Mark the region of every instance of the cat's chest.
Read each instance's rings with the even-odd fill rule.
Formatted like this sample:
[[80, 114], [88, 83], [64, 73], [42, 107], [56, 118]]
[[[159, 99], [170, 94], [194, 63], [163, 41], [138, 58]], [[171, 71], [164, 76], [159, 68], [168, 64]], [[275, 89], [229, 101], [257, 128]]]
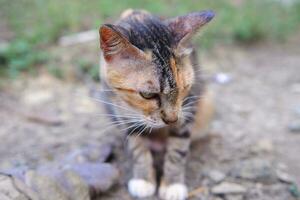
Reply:
[[146, 141], [147, 139], [147, 144], [150, 149], [155, 152], [161, 152], [165, 151], [168, 137], [168, 132], [167, 128], [163, 128], [165, 129], [160, 129], [154, 130], [149, 134], [147, 136]]

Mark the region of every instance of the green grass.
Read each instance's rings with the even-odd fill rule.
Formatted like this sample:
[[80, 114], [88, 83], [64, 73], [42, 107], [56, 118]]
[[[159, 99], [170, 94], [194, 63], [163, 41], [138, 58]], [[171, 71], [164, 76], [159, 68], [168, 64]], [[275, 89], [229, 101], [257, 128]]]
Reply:
[[[17, 39], [10, 44], [8, 50], [0, 52], [0, 56], [6, 61], [1, 64], [2, 71], [6, 71], [10, 76], [15, 77], [21, 71], [28, 70], [42, 62], [46, 62], [47, 58], [42, 52], [47, 51], [47, 46], [55, 43], [60, 36], [84, 30], [97, 29], [103, 22], [112, 22], [117, 19], [120, 13], [127, 8], [145, 9], [162, 16], [169, 17], [184, 14], [193, 11], [211, 9], [215, 11], [217, 15], [213, 22], [206, 28], [202, 37], [196, 41], [204, 48], [207, 48], [218, 42], [236, 42], [251, 43], [263, 40], [269, 40], [280, 41], [285, 39], [299, 27], [300, 21], [300, 0], [292, 6], [283, 5], [274, 0], [245, 0], [239, 5], [234, 5], [228, 0], [191, 0], [187, 1], [177, 0], [163, 0], [165, 1], [146, 0], [142, 1], [138, 0], [115, 1], [109, 0], [91, 0], [87, 1], [79, 0], [19, 0], [18, 2], [9, 0], [0, 0], [0, 9], [11, 28], [14, 32]], [[85, 70], [89, 73], [96, 74], [94, 70]], [[52, 67], [50, 71], [59, 72]]]

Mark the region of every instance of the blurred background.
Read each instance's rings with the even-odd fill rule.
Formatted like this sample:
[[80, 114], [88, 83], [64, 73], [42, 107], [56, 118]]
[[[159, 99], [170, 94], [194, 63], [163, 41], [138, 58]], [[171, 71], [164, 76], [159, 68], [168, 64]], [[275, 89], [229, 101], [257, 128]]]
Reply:
[[[104, 118], [99, 115], [103, 112], [97, 97], [99, 90], [99, 54], [98, 29], [102, 23], [112, 23], [117, 20], [121, 12], [128, 8], [143, 9], [165, 18], [184, 14], [194, 11], [209, 9], [216, 11], [216, 18], [195, 37], [195, 43], [200, 53], [201, 72], [216, 95], [216, 116], [211, 128], [213, 139], [205, 149], [194, 147], [188, 176], [193, 177], [188, 184], [193, 188], [206, 183], [215, 177], [210, 177], [210, 169], [223, 174], [225, 179], [237, 181], [243, 186], [253, 188], [241, 197], [248, 199], [297, 199], [300, 195], [297, 184], [300, 184], [300, 32], [300, 0], [193, 0], [185, 1], [177, 0], [151, 1], [128, 0], [124, 1], [92, 0], [87, 1], [79, 0], [0, 0], [0, 170], [26, 165], [32, 167], [53, 161], [58, 157], [94, 142], [100, 141], [112, 134]], [[106, 198], [111, 199], [117, 198], [110, 193]], [[119, 196], [124, 191], [120, 189]], [[200, 167], [204, 172], [199, 172]]]

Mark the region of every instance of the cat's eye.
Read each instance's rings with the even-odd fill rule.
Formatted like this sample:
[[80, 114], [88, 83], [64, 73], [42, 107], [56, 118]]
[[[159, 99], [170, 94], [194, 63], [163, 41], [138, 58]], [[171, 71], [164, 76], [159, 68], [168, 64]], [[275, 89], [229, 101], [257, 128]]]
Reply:
[[143, 92], [138, 93], [144, 98], [147, 99], [152, 99], [156, 97], [157, 95], [157, 93]]

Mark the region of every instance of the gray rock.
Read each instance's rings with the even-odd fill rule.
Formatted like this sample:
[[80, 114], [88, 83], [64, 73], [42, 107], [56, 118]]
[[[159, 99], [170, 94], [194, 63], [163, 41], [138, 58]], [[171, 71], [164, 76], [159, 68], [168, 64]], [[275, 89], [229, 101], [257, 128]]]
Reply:
[[227, 195], [225, 196], [225, 200], [243, 200], [244, 198], [244, 196], [240, 194], [229, 194], [231, 195]]
[[276, 174], [278, 179], [283, 182], [286, 183], [294, 183], [295, 181], [293, 177], [292, 177], [287, 173], [281, 170], [276, 170]]
[[268, 139], [260, 139], [260, 140], [255, 143], [255, 144], [251, 149], [252, 152], [255, 153], [259, 154], [260, 153], [272, 153], [274, 150], [274, 146], [272, 141]]
[[0, 175], [0, 196], [3, 200], [11, 197], [11, 200], [28, 200], [24, 197], [19, 199], [18, 195], [26, 194], [25, 197], [29, 197], [33, 200], [68, 200], [72, 199], [89, 200], [93, 197], [106, 191], [119, 180], [119, 172], [113, 165], [106, 163], [81, 163], [83, 164], [61, 165], [51, 165], [43, 166], [35, 170], [13, 170], [8, 174]]
[[108, 190], [109, 189], [118, 181], [119, 177], [119, 172], [116, 167], [110, 164], [104, 163], [100, 163], [96, 164], [83, 164], [72, 166], [71, 169], [79, 175], [88, 185], [90, 189], [91, 193], [96, 194], [102, 193]]
[[2, 174], [0, 174], [0, 199], [3, 200], [29, 200], [26, 195], [25, 195], [15, 187], [13, 178], [9, 176]]
[[293, 121], [295, 122], [291, 122], [288, 126], [289, 131], [293, 133], [300, 133], [300, 121]]
[[214, 183], [218, 183], [222, 181], [226, 178], [226, 175], [224, 173], [217, 170], [213, 170], [208, 172], [208, 176]]
[[295, 114], [299, 116], [300, 116], [300, 105], [297, 106], [293, 108]]
[[300, 93], [300, 83], [296, 83], [292, 85], [291, 88], [291, 92], [296, 93]]
[[237, 178], [240, 178], [249, 180], [264, 183], [272, 183], [276, 182], [277, 178], [275, 170], [270, 161], [266, 160], [260, 159], [255, 158], [255, 159], [246, 160], [238, 163], [230, 172], [230, 175]]
[[26, 176], [25, 180], [26, 185], [27, 185], [35, 191], [39, 198], [39, 199], [48, 200], [52, 199], [61, 200], [69, 200], [68, 195], [54, 178], [48, 175], [39, 173], [35, 171], [28, 171], [25, 176]]
[[216, 195], [231, 194], [242, 194], [246, 192], [248, 190], [245, 187], [239, 184], [227, 182], [223, 182], [215, 186], [211, 189], [211, 192]]
[[108, 158], [112, 155], [112, 146], [113, 145], [109, 144], [102, 145], [89, 145], [85, 147], [75, 151], [66, 156], [66, 158], [64, 161], [64, 162], [69, 163], [77, 163], [96, 162], [106, 162]]

